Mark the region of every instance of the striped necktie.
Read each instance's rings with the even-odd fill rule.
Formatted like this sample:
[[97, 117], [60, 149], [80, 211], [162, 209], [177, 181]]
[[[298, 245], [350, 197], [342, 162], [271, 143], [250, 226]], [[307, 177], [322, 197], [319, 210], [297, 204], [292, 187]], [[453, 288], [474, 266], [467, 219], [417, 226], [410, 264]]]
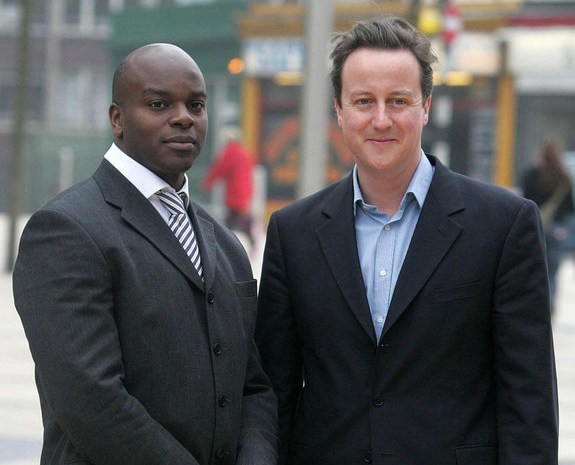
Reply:
[[174, 192], [164, 191], [158, 191], [157, 195], [170, 214], [168, 224], [182, 245], [203, 281], [203, 273], [199, 249], [192, 225], [185, 210], [183, 199], [179, 195]]

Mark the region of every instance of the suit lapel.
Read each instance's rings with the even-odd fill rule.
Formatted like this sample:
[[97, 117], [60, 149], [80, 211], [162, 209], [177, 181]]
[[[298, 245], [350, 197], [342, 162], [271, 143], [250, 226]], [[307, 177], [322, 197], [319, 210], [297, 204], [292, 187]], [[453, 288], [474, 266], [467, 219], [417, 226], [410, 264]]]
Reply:
[[323, 252], [334, 278], [346, 301], [360, 324], [375, 344], [375, 334], [364, 285], [357, 249], [353, 211], [353, 188], [351, 175], [335, 187], [322, 211], [326, 221], [317, 229], [316, 233]]
[[195, 205], [190, 203], [189, 213], [197, 237], [200, 250], [205, 284], [206, 289], [210, 289], [215, 279], [216, 259], [216, 241], [213, 223], [205, 219], [197, 214]]
[[436, 166], [434, 176], [403, 264], [396, 285], [382, 334], [383, 336], [397, 320], [420, 291], [451, 247], [461, 231], [461, 227], [451, 219], [450, 215], [464, 208], [455, 180], [455, 175], [433, 158], [432, 162]]
[[204, 290], [204, 284], [198, 274], [182, 246], [178, 240], [155, 209], [145, 197], [118, 171], [105, 159], [93, 176], [99, 185], [106, 201], [120, 209], [122, 218], [150, 242], [181, 272], [200, 289]]

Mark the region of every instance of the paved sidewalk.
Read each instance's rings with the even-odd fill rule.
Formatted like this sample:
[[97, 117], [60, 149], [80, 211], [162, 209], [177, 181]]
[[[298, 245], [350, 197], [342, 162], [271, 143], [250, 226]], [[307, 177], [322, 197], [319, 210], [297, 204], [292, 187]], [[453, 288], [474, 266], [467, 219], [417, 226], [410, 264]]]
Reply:
[[[38, 465], [42, 433], [39, 403], [33, 377], [33, 364], [19, 319], [14, 309], [11, 286], [11, 275], [0, 272], [0, 465]], [[567, 260], [560, 270], [560, 295], [554, 327], [560, 402], [560, 465], [575, 465], [575, 260]], [[258, 278], [261, 256], [261, 248], [254, 255], [254, 273]]]
[[554, 338], [558, 381], [559, 399], [560, 423], [559, 450], [560, 465], [575, 465], [575, 257], [564, 261], [560, 270], [559, 280], [557, 313], [554, 322]]
[[5, 273], [0, 275], [0, 430], [0, 465], [38, 465], [41, 446], [42, 429], [39, 402], [34, 379], [34, 367], [29, 351], [27, 342], [18, 315], [14, 309], [11, 286], [11, 276]]

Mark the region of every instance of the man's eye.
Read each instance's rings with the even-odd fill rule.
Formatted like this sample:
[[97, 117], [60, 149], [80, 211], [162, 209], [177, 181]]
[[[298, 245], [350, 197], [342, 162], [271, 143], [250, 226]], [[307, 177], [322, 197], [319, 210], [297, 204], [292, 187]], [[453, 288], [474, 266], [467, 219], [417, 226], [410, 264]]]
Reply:
[[366, 98], [361, 98], [356, 101], [356, 104], [361, 105], [366, 105], [370, 103], [370, 99]]
[[204, 109], [205, 107], [205, 103], [200, 101], [194, 101], [189, 105], [192, 110], [194, 110], [199, 111]]
[[397, 99], [393, 99], [391, 103], [395, 106], [402, 106], [407, 104], [408, 103], [406, 99], [400, 98], [395, 98]]
[[153, 101], [148, 104], [151, 108], [158, 109], [162, 109], [167, 107], [167, 105], [165, 102], [161, 101]]

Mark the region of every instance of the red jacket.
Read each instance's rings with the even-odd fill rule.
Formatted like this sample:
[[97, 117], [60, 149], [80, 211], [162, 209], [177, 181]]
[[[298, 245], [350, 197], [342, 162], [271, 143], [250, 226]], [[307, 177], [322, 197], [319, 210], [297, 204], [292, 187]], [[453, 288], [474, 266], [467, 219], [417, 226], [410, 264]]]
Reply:
[[225, 183], [225, 200], [226, 206], [230, 209], [240, 211], [245, 213], [249, 211], [253, 187], [252, 186], [252, 168], [253, 164], [251, 154], [246, 150], [237, 142], [231, 142], [226, 144], [218, 155], [209, 169], [203, 181], [202, 186], [209, 191], [217, 180], [222, 179]]

